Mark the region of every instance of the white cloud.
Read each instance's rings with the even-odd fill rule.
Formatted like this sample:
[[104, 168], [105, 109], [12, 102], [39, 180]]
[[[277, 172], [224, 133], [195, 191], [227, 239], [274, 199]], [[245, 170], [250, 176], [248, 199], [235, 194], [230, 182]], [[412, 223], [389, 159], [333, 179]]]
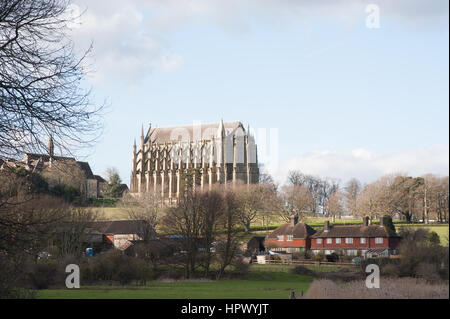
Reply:
[[81, 25], [73, 28], [74, 39], [80, 48], [86, 48], [92, 40], [94, 44], [94, 81], [101, 81], [115, 76], [129, 82], [138, 82], [155, 68], [170, 71], [182, 66], [183, 59], [179, 52], [173, 52], [169, 44], [170, 33], [191, 22], [218, 26], [233, 32], [241, 32], [251, 29], [251, 23], [256, 20], [275, 25], [286, 25], [299, 24], [305, 26], [314, 22], [318, 17], [322, 19], [326, 18], [350, 24], [364, 23], [366, 17], [365, 6], [371, 2], [380, 5], [381, 21], [386, 17], [403, 22], [409, 25], [425, 25], [448, 20], [448, 0], [425, 1], [421, 0], [320, 0], [246, 0], [113, 0], [74, 0], [74, 4], [71, 8], [75, 15], [78, 11], [85, 12], [81, 17]]
[[92, 60], [88, 61], [91, 66], [90, 80], [96, 83], [102, 83], [112, 78], [130, 84], [138, 83], [156, 68], [170, 71], [182, 66], [183, 58], [178, 54], [173, 52], [165, 39], [158, 34], [158, 30], [151, 30], [146, 23], [145, 14], [145, 6], [137, 1], [109, 1], [99, 0], [89, 3], [84, 0], [78, 0], [75, 5], [79, 8], [72, 11], [84, 11], [80, 19], [80, 25], [73, 28], [72, 33], [78, 49], [86, 49], [92, 41], [93, 45]]
[[299, 170], [305, 173], [326, 177], [337, 178], [344, 182], [353, 177], [357, 178], [363, 182], [370, 182], [383, 175], [387, 174], [400, 172], [418, 176], [428, 173], [432, 173], [444, 175], [449, 175], [449, 144], [445, 145], [434, 145], [430, 147], [396, 151], [388, 153], [378, 153], [363, 149], [357, 149], [350, 151], [317, 151], [300, 156], [286, 161], [279, 170], [278, 172], [272, 172], [279, 183], [285, 183], [289, 170]]

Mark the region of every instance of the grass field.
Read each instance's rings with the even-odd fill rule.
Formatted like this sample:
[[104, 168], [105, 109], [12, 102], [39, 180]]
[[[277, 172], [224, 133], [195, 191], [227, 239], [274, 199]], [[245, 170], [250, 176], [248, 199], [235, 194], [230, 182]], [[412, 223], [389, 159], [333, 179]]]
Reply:
[[448, 246], [449, 232], [449, 225], [447, 224], [442, 224], [424, 225], [410, 224], [406, 224], [404, 225], [397, 225], [396, 227], [397, 231], [400, 231], [401, 227], [422, 228], [430, 230], [428, 231], [433, 231], [437, 233], [439, 236], [441, 245], [446, 246]]
[[297, 295], [301, 291], [306, 292], [313, 279], [312, 277], [287, 273], [282, 271], [276, 272], [266, 272], [255, 269], [250, 271], [248, 279], [244, 280], [195, 281], [185, 281], [171, 282], [153, 281], [147, 287], [93, 286], [83, 286], [79, 289], [55, 289], [38, 291], [37, 298], [44, 299], [158, 299], [227, 299], [231, 298], [244, 299], [285, 299], [289, 297], [290, 291], [295, 291]]

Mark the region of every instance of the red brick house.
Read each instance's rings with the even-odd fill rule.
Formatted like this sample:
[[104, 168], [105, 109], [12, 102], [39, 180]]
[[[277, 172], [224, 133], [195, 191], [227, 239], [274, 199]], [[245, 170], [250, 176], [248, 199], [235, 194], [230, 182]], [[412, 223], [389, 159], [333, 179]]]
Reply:
[[342, 254], [350, 256], [373, 257], [388, 257], [392, 254], [397, 254], [397, 248], [401, 237], [392, 230], [384, 225], [383, 218], [380, 221], [380, 225], [368, 225], [368, 218], [363, 218], [363, 226], [342, 226], [338, 225], [330, 226], [328, 220], [324, 224], [324, 229], [311, 236], [311, 250], [316, 254], [322, 253], [328, 255], [333, 253]]
[[306, 250], [310, 249], [311, 241], [311, 236], [316, 232], [313, 228], [308, 225], [304, 223], [298, 223], [298, 216], [292, 216], [290, 223], [285, 224], [275, 229], [272, 233], [268, 235], [265, 241], [265, 247], [273, 251], [283, 251], [289, 253], [298, 252], [302, 252]]

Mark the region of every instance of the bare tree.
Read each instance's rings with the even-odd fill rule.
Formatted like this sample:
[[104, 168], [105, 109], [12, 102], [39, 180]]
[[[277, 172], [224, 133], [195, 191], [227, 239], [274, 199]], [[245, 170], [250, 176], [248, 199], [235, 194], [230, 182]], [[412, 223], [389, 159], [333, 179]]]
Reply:
[[311, 192], [306, 186], [302, 185], [287, 185], [282, 188], [280, 196], [280, 205], [279, 214], [287, 223], [292, 215], [297, 215], [301, 221], [305, 216], [309, 214], [313, 214], [316, 206], [315, 200]]
[[10, 256], [19, 253], [27, 252], [32, 253], [48, 240], [55, 226], [64, 216], [64, 212], [68, 206], [62, 199], [52, 197], [47, 194], [39, 192], [31, 178], [31, 174], [23, 175], [8, 171], [3, 171], [0, 175], [0, 253], [5, 252]]
[[332, 217], [332, 221], [335, 222], [336, 216], [342, 214], [344, 205], [343, 204], [343, 194], [338, 190], [336, 190], [330, 195], [328, 197], [324, 207], [324, 211], [325, 211], [327, 216], [331, 216]]
[[347, 209], [350, 215], [355, 216], [357, 215], [357, 201], [362, 189], [361, 183], [355, 178], [351, 178], [346, 184], [344, 188], [345, 192], [345, 196]]
[[235, 190], [230, 190], [228, 189], [224, 196], [225, 206], [225, 210], [222, 216], [225, 231], [225, 235], [222, 239], [218, 241], [215, 247], [216, 249], [216, 259], [219, 265], [219, 268], [217, 272], [216, 279], [220, 279], [224, 273], [226, 268], [233, 263], [233, 262], [237, 257], [239, 249], [239, 239], [237, 235], [237, 229], [235, 226], [238, 222], [239, 202], [237, 199]]
[[162, 228], [165, 232], [175, 234], [181, 237], [181, 243], [184, 254], [183, 263], [185, 270], [185, 277], [190, 278], [194, 275], [199, 265], [199, 247], [201, 247], [201, 238], [203, 227], [203, 216], [200, 205], [200, 192], [193, 191], [192, 178], [187, 177], [185, 180], [185, 185], [183, 193], [180, 197], [179, 201], [176, 206], [168, 208], [167, 214], [162, 218]]
[[161, 220], [167, 208], [160, 196], [160, 192], [145, 192], [136, 196], [126, 193], [119, 202], [118, 206], [127, 213], [129, 220], [140, 220], [145, 222], [140, 224], [139, 223], [141, 229], [139, 231], [144, 241], [147, 241], [153, 238]]
[[216, 236], [218, 234], [220, 225], [219, 220], [222, 219], [225, 212], [225, 203], [222, 192], [218, 189], [201, 192], [199, 195], [199, 202], [200, 212], [202, 216], [202, 226], [201, 235], [203, 239], [204, 251], [203, 265], [204, 271], [204, 276], [208, 277], [212, 260], [213, 254], [211, 249]]
[[61, 256], [72, 255], [80, 255], [83, 251], [83, 245], [87, 240], [88, 231], [89, 225], [97, 219], [97, 212], [91, 209], [75, 208], [69, 208], [64, 211], [62, 219], [57, 223], [53, 233], [53, 244], [57, 246]]
[[314, 198], [315, 202], [314, 212], [318, 212], [320, 208], [323, 209], [326, 201], [329, 195], [339, 188], [339, 182], [334, 179], [323, 179], [319, 177], [311, 175], [304, 174], [299, 171], [290, 171], [288, 175], [288, 181], [290, 185], [306, 186], [309, 190]]
[[55, 147], [62, 151], [89, 144], [95, 140], [101, 127], [99, 119], [102, 106], [96, 107], [89, 102], [89, 90], [83, 89], [81, 85], [86, 71], [83, 64], [90, 48], [78, 58], [74, 52], [74, 45], [68, 35], [69, 27], [75, 18], [66, 13], [70, 0], [13, 0], [0, 2], [0, 149], [0, 157], [18, 157], [24, 152], [47, 152], [46, 143], [48, 136], [52, 134]]
[[277, 197], [276, 191], [271, 185], [265, 184], [252, 184], [250, 185], [236, 185], [236, 198], [239, 203], [239, 209], [238, 218], [241, 225], [244, 226], [246, 232], [250, 231], [251, 223], [261, 216], [276, 209]]

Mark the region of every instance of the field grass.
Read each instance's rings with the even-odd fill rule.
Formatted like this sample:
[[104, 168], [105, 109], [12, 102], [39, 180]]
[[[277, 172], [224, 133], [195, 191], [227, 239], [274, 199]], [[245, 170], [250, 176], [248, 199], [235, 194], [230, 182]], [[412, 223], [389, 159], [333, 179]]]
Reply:
[[396, 226], [397, 232], [401, 230], [401, 227], [422, 228], [430, 230], [428, 231], [433, 231], [437, 233], [439, 236], [441, 245], [446, 246], [448, 246], [449, 242], [448, 243], [449, 235], [449, 225], [447, 224], [434, 224], [430, 225], [407, 224], [403, 225], [398, 225]]
[[[265, 265], [257, 264], [252, 264], [250, 267], [250, 272], [262, 272], [260, 271], [269, 272], [284, 272], [288, 273], [296, 267], [296, 265], [270, 264]], [[326, 265], [314, 266], [316, 265], [305, 265], [304, 267], [317, 272], [334, 272], [338, 271], [343, 268], [342, 266]]]
[[128, 213], [121, 208], [119, 207], [96, 207], [95, 210], [98, 211], [99, 215], [99, 219], [106, 220], [119, 220], [128, 219]]
[[232, 298], [243, 299], [285, 299], [289, 297], [290, 291], [295, 291], [297, 294], [301, 292], [306, 292], [313, 279], [312, 277], [281, 272], [251, 271], [246, 280], [193, 281], [184, 281], [170, 282], [154, 281], [145, 287], [96, 286], [83, 286], [79, 289], [57, 289], [41, 290], [37, 292], [37, 298], [44, 299], [187, 299], [228, 299]]

